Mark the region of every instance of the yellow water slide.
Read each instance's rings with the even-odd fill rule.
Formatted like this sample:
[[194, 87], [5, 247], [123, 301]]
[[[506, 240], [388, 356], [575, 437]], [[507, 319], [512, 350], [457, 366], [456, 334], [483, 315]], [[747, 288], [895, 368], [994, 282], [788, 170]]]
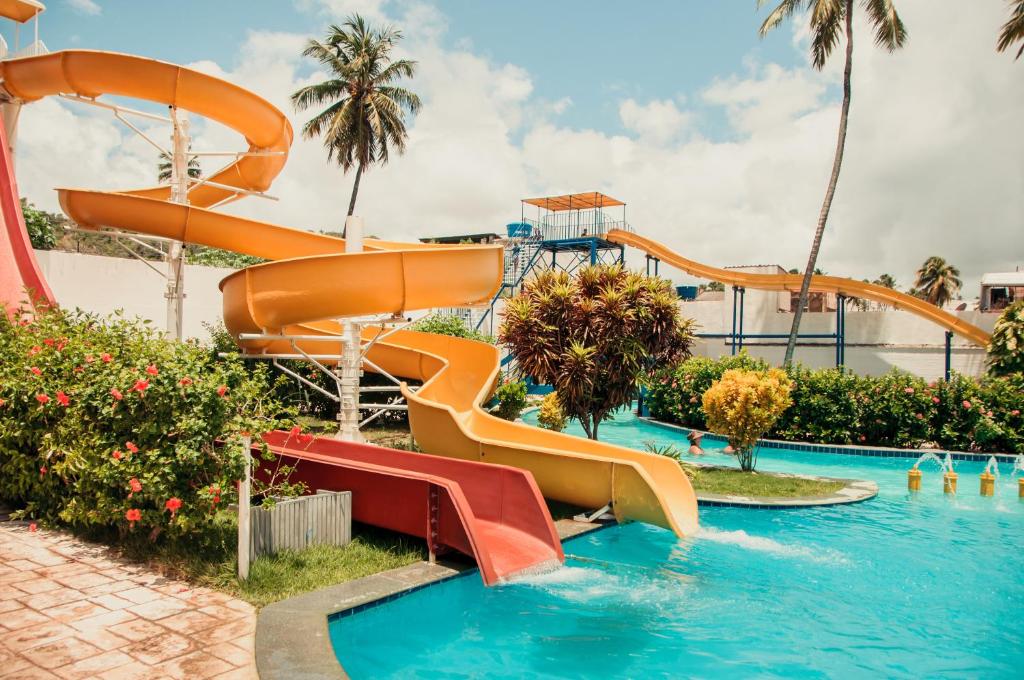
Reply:
[[[215, 212], [211, 207], [238, 197], [238, 192], [265, 191], [283, 167], [294, 133], [285, 115], [261, 97], [221, 80], [180, 66], [132, 56], [106, 52], [75, 50], [1, 62], [0, 74], [7, 99], [25, 103], [58, 94], [94, 99], [106, 95], [130, 97], [182, 108], [228, 126], [245, 137], [249, 150], [188, 192], [188, 204], [173, 203], [169, 186], [115, 192], [59, 189], [64, 212], [82, 226], [112, 227], [240, 252], [273, 260], [232, 274], [222, 282], [225, 324], [235, 337], [245, 333], [306, 336], [301, 348], [313, 354], [340, 354], [340, 318], [489, 302], [501, 282], [503, 253], [500, 246], [440, 246], [365, 240], [363, 253], [346, 253], [344, 240]], [[697, 503], [691, 485], [674, 460], [513, 423], [490, 416], [480, 406], [492, 393], [500, 372], [497, 348], [480, 342], [401, 330], [373, 344], [367, 359], [393, 375], [424, 381], [419, 391], [405, 390], [413, 433], [424, 452], [463, 459], [505, 464], [531, 471], [545, 497], [594, 509], [610, 504], [616, 517], [657, 524], [684, 536], [697, 528]], [[239, 345], [249, 354], [295, 351], [284, 341], [241, 341]], [[363, 336], [371, 339], [381, 329], [368, 329]]]
[[[811, 291], [840, 294], [874, 301], [907, 311], [930, 321], [977, 345], [985, 347], [989, 341], [989, 334], [982, 329], [938, 307], [918, 298], [878, 285], [835, 276], [813, 275], [811, 282]], [[743, 272], [706, 265], [684, 257], [658, 242], [640, 235], [622, 230], [611, 230], [606, 237], [609, 241], [636, 248], [668, 264], [694, 276], [735, 286], [763, 290], [800, 291], [802, 274], [763, 274]]]

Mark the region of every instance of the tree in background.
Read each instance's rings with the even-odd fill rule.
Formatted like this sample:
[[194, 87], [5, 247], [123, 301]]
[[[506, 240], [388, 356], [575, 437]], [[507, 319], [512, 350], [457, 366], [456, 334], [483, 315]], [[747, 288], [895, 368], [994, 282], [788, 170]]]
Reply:
[[21, 207], [31, 244], [34, 249], [43, 250], [54, 249], [60, 239], [61, 229], [61, 217], [36, 208], [25, 198], [21, 198]]
[[[841, 33], [845, 32], [846, 43], [843, 85], [843, 96], [837, 143], [832, 170], [804, 274], [785, 355], [784, 362], [788, 367], [792, 362], [803, 311], [806, 306], [810, 284], [837, 184], [843, 158], [850, 109], [853, 38], [853, 0], [782, 0], [762, 23], [759, 33], [762, 37], [801, 9], [807, 9], [810, 22], [812, 64], [818, 70], [822, 70], [833, 50], [839, 43]], [[891, 0], [862, 0], [870, 24], [875, 30], [875, 43], [891, 52], [904, 45], [908, 34]], [[758, 0], [758, 9], [766, 4], [768, 0]]]
[[582, 269], [574, 279], [565, 272], [545, 271], [523, 286], [523, 291], [507, 301], [499, 339], [508, 346], [523, 372], [539, 382], [554, 386], [565, 415], [580, 422], [588, 437], [597, 439], [600, 422], [610, 418], [613, 411], [630, 403], [636, 395], [638, 378], [645, 372], [649, 361], [671, 363], [688, 357], [693, 339], [693, 321], [680, 318], [675, 292], [668, 281], [626, 271], [620, 266], [595, 266]]
[[1016, 43], [1021, 43], [1020, 47], [1017, 52], [1015, 59], [1019, 59], [1024, 53], [1024, 0], [1009, 0], [1012, 6], [1011, 11], [1011, 16], [1003, 26], [1000, 32], [997, 44], [997, 51], [1002, 52], [1007, 50]]
[[883, 273], [871, 283], [890, 289], [897, 290], [897, 283], [895, 278], [889, 274]]
[[941, 257], [933, 256], [928, 258], [918, 271], [915, 286], [915, 291], [918, 296], [934, 305], [941, 307], [956, 297], [962, 285], [959, 268], [949, 264]]
[[[166, 153], [160, 153], [158, 165], [158, 182], [163, 183], [170, 182], [172, 175], [172, 158]], [[197, 179], [201, 178], [202, 172], [198, 157], [194, 156], [189, 156], [187, 164], [187, 173], [190, 178]]]
[[494, 338], [469, 327], [464, 320], [460, 317], [449, 314], [436, 313], [418, 320], [408, 328], [412, 330], [469, 339], [494, 344]]
[[716, 281], [711, 281], [706, 284], [699, 284], [698, 288], [699, 292], [724, 292], [724, 283]]
[[375, 163], [386, 164], [392, 147], [400, 154], [405, 150], [407, 135], [404, 117], [406, 112], [413, 114], [420, 109], [420, 98], [409, 90], [394, 84], [402, 78], [413, 78], [417, 62], [403, 59], [392, 61], [392, 51], [402, 37], [401, 32], [391, 27], [373, 28], [359, 14], [353, 14], [342, 26], [330, 25], [325, 41], [310, 39], [302, 55], [315, 59], [330, 72], [330, 79], [300, 89], [291, 96], [293, 104], [298, 111], [328, 105], [303, 126], [303, 136], [308, 139], [322, 137], [329, 161], [335, 160], [346, 173], [355, 165], [356, 172], [347, 215], [353, 215], [362, 173]]
[[1007, 376], [1013, 374], [1024, 374], [1024, 301], [1017, 301], [1005, 309], [995, 324], [988, 348], [989, 374], [996, 376]]
[[707, 419], [708, 426], [712, 431], [727, 436], [730, 445], [735, 449], [742, 471], [752, 471], [756, 465], [756, 446], [759, 439], [769, 432], [779, 418], [792, 402], [790, 395], [792, 382], [783, 370], [773, 368], [765, 371], [730, 369], [704, 393], [702, 403]]

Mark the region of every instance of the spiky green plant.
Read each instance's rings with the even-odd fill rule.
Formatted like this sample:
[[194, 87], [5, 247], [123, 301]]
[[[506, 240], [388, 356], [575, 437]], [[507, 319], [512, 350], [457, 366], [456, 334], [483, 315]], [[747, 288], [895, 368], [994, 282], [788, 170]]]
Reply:
[[1017, 301], [1005, 309], [995, 324], [988, 348], [989, 371], [992, 376], [1005, 376], [1015, 374], [1024, 374], [1024, 301]]
[[580, 422], [588, 437], [596, 440], [600, 423], [609, 418], [614, 410], [630, 403], [637, 393], [637, 382], [650, 360], [667, 363], [681, 360], [689, 356], [694, 324], [679, 315], [676, 296], [668, 281], [626, 271], [620, 266], [596, 266], [582, 269], [574, 279], [564, 272], [546, 271], [525, 284], [521, 293], [507, 301], [499, 339], [507, 344], [524, 372], [540, 382], [553, 385], [565, 415]]

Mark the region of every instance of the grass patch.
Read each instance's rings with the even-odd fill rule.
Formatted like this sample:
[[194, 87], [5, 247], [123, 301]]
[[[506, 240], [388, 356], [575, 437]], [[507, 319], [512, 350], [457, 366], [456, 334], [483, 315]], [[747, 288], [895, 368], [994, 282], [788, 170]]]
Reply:
[[679, 463], [689, 477], [696, 491], [716, 494], [783, 498], [824, 496], [832, 494], [845, 486], [843, 482], [825, 481], [778, 475], [770, 473], [746, 472], [737, 469], [721, 468], [706, 468]]
[[426, 559], [425, 545], [417, 539], [359, 524], [353, 524], [353, 541], [346, 547], [317, 546], [301, 551], [287, 551], [257, 560], [250, 566], [250, 577], [244, 584], [236, 578], [237, 519], [232, 512], [222, 511], [212, 528], [185, 541], [152, 543], [145, 534], [120, 537], [113, 533], [91, 533], [83, 537], [110, 545], [128, 559], [145, 565], [163, 575], [221, 591], [249, 602], [258, 607], [299, 594], [410, 564]]

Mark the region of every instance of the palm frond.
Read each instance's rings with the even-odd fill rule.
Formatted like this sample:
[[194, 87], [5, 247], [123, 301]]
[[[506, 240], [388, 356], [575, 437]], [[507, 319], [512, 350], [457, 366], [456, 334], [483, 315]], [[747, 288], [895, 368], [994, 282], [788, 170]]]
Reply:
[[[799, 10], [804, 3], [804, 0], [782, 0], [763, 22], [759, 30], [759, 34], [762, 38], [769, 32]], [[769, 0], [758, 0], [757, 6], [760, 10]]]
[[997, 51], [1002, 52], [1008, 50], [1015, 42], [1020, 42], [1022, 46], [1018, 49], [1015, 59], [1019, 59], [1024, 53], [1024, 0], [1011, 0], [1014, 5], [1011, 11], [1011, 16], [1002, 27], [999, 36], [997, 44]]
[[907, 39], [907, 32], [905, 26], [898, 14], [892, 0], [864, 0], [864, 6], [870, 21], [875, 30], [875, 43], [891, 52], [904, 45]]
[[811, 22], [813, 33], [811, 45], [812, 61], [814, 67], [819, 70], [823, 68], [833, 50], [839, 42], [843, 29], [845, 10], [842, 4], [833, 0], [819, 0], [813, 10]]

